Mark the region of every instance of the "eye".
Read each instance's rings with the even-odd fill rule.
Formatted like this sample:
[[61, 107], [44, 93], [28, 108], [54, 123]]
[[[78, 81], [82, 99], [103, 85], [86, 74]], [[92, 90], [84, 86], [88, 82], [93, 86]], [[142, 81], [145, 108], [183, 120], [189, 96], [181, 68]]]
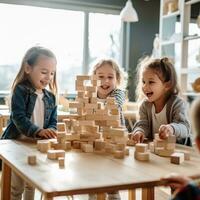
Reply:
[[107, 78], [112, 79], [113, 79], [113, 76], [110, 76]]
[[52, 71], [51, 76], [54, 76], [55, 72], [53, 72]]
[[150, 84], [156, 83], [153, 81], [149, 81], [149, 85]]
[[101, 75], [97, 76], [101, 79], [103, 79], [105, 77]]
[[47, 74], [47, 72], [45, 71], [40, 72], [43, 74]]

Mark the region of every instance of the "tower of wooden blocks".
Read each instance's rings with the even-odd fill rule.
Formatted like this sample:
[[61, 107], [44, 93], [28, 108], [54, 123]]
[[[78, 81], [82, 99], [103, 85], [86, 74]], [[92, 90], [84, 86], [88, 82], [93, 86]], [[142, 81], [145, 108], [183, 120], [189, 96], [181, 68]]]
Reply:
[[172, 153], [173, 154], [175, 149], [176, 137], [174, 136], [170, 136], [166, 139], [165, 140], [161, 139], [160, 140], [159, 134], [155, 134], [155, 138], [152, 143], [149, 143], [149, 147], [151, 152], [156, 154], [160, 156], [169, 157], [170, 157]]
[[148, 144], [142, 143], [137, 143], [135, 146], [135, 151], [134, 155], [136, 160], [144, 161], [148, 161], [150, 158], [150, 153], [146, 150], [148, 150]]

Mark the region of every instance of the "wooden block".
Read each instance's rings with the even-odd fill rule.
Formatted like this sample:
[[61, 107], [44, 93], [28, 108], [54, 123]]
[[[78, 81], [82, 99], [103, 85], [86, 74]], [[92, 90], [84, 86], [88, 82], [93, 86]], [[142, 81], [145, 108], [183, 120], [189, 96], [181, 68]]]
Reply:
[[137, 143], [135, 146], [135, 151], [138, 152], [142, 153], [146, 152], [148, 148], [148, 144], [142, 143]]
[[69, 108], [83, 108], [83, 103], [77, 102], [69, 102]]
[[57, 122], [57, 131], [60, 132], [66, 132], [66, 126], [64, 122]]
[[65, 158], [63, 157], [58, 157], [59, 167], [60, 168], [64, 168], [65, 166]]
[[115, 98], [113, 97], [107, 97], [106, 100], [107, 104], [111, 104], [111, 105], [115, 104]]
[[169, 136], [167, 139], [167, 142], [170, 143], [176, 143], [176, 136], [175, 135], [171, 135], [173, 136]]
[[54, 160], [59, 158], [60, 157], [65, 157], [65, 151], [63, 150], [48, 150], [47, 154], [47, 158], [50, 159]]
[[91, 76], [87, 75], [77, 75], [76, 79], [77, 77], [77, 80], [90, 80], [91, 78]]
[[110, 114], [115, 115], [119, 115], [120, 113], [118, 109], [111, 109], [110, 112]]
[[45, 153], [49, 150], [51, 146], [50, 145], [50, 141], [48, 140], [38, 140], [37, 143], [37, 147], [40, 152]]
[[91, 84], [94, 86], [101, 86], [101, 80], [91, 80]]
[[154, 148], [154, 142], [150, 142], [149, 145], [150, 152], [154, 153], [155, 151], [154, 150], [155, 146]]
[[116, 150], [114, 152], [114, 158], [121, 159], [125, 158], [124, 157], [124, 151]]
[[157, 147], [155, 151], [157, 155], [165, 157], [170, 157], [174, 152], [174, 150], [168, 150], [163, 148], [159, 148], [159, 150]]
[[71, 142], [70, 141], [66, 141], [65, 144], [65, 150], [71, 150]]
[[80, 149], [81, 148], [81, 144], [80, 141], [73, 141], [73, 148], [76, 149]]
[[125, 155], [129, 155], [129, 148], [125, 148]]
[[95, 126], [95, 122], [93, 121], [85, 120], [83, 121], [79, 121], [79, 125], [82, 126], [86, 126], [84, 125], [89, 126]]
[[117, 150], [124, 151], [125, 150], [125, 146], [127, 146], [123, 143], [119, 143], [115, 145], [115, 149]]
[[172, 154], [171, 157], [171, 163], [176, 164], [182, 164], [180, 163], [184, 162], [184, 153], [180, 153], [176, 152]]
[[85, 94], [85, 91], [78, 91], [77, 96], [79, 98], [84, 98]]
[[64, 132], [58, 132], [57, 135], [57, 139], [58, 143], [65, 143], [66, 139], [66, 133]]
[[91, 86], [85, 86], [85, 90], [93, 93], [93, 92], [97, 92], [97, 87]]
[[136, 160], [143, 161], [149, 161], [150, 157], [150, 154], [147, 152], [144, 153], [138, 152], [135, 151], [134, 156]]
[[184, 155], [184, 160], [190, 160], [190, 152], [186, 150], [176, 150], [177, 153], [183, 153]]
[[89, 144], [83, 144], [82, 146], [82, 150], [87, 153], [89, 153], [93, 152], [93, 145]]
[[107, 126], [118, 127], [120, 126], [120, 120], [110, 120], [106, 122]]
[[105, 147], [105, 142], [102, 140], [100, 140], [96, 139], [94, 143], [95, 150], [100, 151]]
[[94, 102], [96, 105], [98, 100], [97, 97], [93, 97], [89, 99], [91, 100], [89, 102], [93, 104]]
[[135, 146], [135, 144], [136, 144], [134, 140], [128, 139], [127, 142], [127, 146]]
[[89, 104], [85, 104], [84, 108], [87, 109], [97, 109], [97, 107], [98, 107], [96, 103], [87, 103]]
[[36, 165], [36, 155], [29, 155], [28, 158], [28, 164], [31, 165]]

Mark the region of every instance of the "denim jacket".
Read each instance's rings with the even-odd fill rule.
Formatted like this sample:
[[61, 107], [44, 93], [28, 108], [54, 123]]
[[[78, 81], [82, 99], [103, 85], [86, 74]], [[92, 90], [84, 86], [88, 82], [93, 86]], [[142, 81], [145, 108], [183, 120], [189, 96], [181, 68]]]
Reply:
[[[30, 82], [26, 80], [18, 85], [16, 87], [13, 93], [11, 103], [11, 113], [9, 122], [6, 129], [2, 135], [2, 139], [15, 139], [19, 138], [21, 134], [22, 134], [28, 137], [34, 138], [36, 137], [36, 133], [41, 129], [30, 121], [34, 108], [37, 97], [37, 94], [35, 94], [35, 89], [31, 86]], [[44, 95], [43, 99], [44, 103], [44, 123], [43, 128], [45, 129], [49, 128], [54, 129], [56, 130], [57, 120], [57, 109], [55, 97], [52, 93], [44, 89], [43, 91]]]

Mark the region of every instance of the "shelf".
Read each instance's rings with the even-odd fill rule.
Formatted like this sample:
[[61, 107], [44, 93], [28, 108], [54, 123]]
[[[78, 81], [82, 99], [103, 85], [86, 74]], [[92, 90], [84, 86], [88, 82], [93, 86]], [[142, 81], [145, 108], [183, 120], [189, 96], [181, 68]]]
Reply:
[[184, 40], [187, 41], [191, 40], [200, 39], [200, 36], [196, 34], [194, 35], [192, 35], [184, 36]]
[[187, 96], [200, 96], [200, 93], [194, 92], [190, 91], [192, 92], [186, 92], [182, 93], [182, 95]]
[[169, 18], [180, 15], [180, 11], [179, 10], [168, 14], [163, 15], [162, 18], [164, 19]]
[[186, 1], [185, 5], [190, 5], [200, 2], [200, 0], [191, 0], [187, 2]]

